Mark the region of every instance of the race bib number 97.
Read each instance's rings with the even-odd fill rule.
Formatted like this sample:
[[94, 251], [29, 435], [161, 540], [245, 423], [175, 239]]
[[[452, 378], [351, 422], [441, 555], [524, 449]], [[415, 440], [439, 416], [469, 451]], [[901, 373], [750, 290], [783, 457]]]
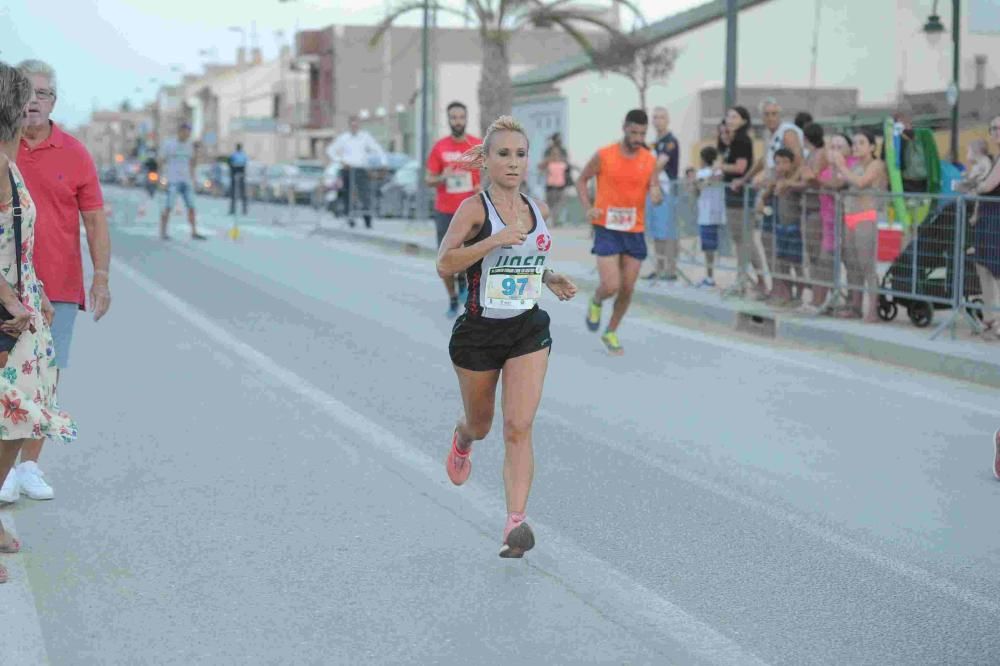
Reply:
[[489, 308], [506, 309], [530, 309], [535, 305], [541, 294], [543, 267], [497, 267], [490, 269], [486, 283], [486, 291], [485, 306]]
[[605, 228], [609, 230], [624, 231], [629, 231], [635, 227], [637, 220], [636, 210], [634, 207], [630, 208], [620, 208], [608, 207], [605, 223]]
[[445, 179], [445, 189], [447, 194], [458, 194], [473, 192], [473, 181], [471, 172], [465, 171], [452, 173], [447, 175]]

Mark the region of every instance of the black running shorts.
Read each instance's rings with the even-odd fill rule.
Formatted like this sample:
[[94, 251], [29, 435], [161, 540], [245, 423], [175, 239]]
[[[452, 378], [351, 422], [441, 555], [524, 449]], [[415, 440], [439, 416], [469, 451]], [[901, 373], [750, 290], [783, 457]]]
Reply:
[[552, 342], [549, 329], [550, 317], [545, 311], [536, 307], [512, 318], [507, 319], [469, 318], [467, 313], [460, 316], [454, 325], [449, 346], [450, 357], [455, 365], [467, 370], [484, 371], [501, 369], [507, 360], [551, 347]]

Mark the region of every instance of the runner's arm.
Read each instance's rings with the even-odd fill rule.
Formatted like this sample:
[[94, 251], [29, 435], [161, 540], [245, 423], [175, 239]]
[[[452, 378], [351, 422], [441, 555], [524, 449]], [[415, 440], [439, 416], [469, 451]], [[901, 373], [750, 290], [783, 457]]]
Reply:
[[453, 216], [440, 247], [437, 262], [437, 272], [442, 278], [462, 272], [483, 258], [491, 251], [504, 244], [504, 238], [499, 234], [495, 234], [473, 245], [467, 247], [463, 244], [476, 236], [485, 222], [481, 197], [477, 196], [465, 199]]
[[595, 153], [582, 171], [577, 179], [576, 184], [577, 193], [585, 215], [591, 210], [592, 206], [587, 188], [590, 180], [598, 175], [600, 170], [600, 159], [599, 155]]

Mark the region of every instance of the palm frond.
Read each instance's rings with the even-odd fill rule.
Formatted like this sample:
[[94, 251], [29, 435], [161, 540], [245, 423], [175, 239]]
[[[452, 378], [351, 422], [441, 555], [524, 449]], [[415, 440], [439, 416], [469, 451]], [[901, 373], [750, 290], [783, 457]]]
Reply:
[[[410, 12], [424, 9], [424, 3], [419, 0], [415, 0], [401, 5], [390, 11], [385, 17], [376, 27], [369, 41], [369, 46], [376, 46], [396, 20], [405, 14]], [[465, 19], [465, 15], [460, 11], [453, 8], [441, 5], [439, 2], [429, 2], [429, 9], [454, 15]]]

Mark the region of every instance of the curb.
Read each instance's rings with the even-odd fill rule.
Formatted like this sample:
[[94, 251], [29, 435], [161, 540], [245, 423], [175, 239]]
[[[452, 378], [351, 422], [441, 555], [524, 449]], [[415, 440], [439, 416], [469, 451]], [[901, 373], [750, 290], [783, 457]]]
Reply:
[[[923, 339], [912, 343], [880, 338], [873, 335], [812, 324], [810, 318], [799, 315], [787, 315], [742, 300], [720, 301], [716, 299], [691, 299], [668, 293], [636, 290], [633, 299], [636, 303], [661, 309], [676, 315], [737, 331], [752, 333], [763, 337], [791, 342], [808, 348], [842, 353], [964, 381], [1000, 388], [1000, 356], [994, 354], [994, 358], [976, 358], [975, 354], [954, 353], [941, 348], [946, 342]], [[312, 233], [339, 240], [362, 242], [413, 255], [435, 258], [437, 250], [420, 241], [396, 238], [375, 232], [370, 234], [342, 229], [318, 228]], [[582, 289], [594, 290], [598, 283], [594, 278], [576, 273], [571, 275]]]

